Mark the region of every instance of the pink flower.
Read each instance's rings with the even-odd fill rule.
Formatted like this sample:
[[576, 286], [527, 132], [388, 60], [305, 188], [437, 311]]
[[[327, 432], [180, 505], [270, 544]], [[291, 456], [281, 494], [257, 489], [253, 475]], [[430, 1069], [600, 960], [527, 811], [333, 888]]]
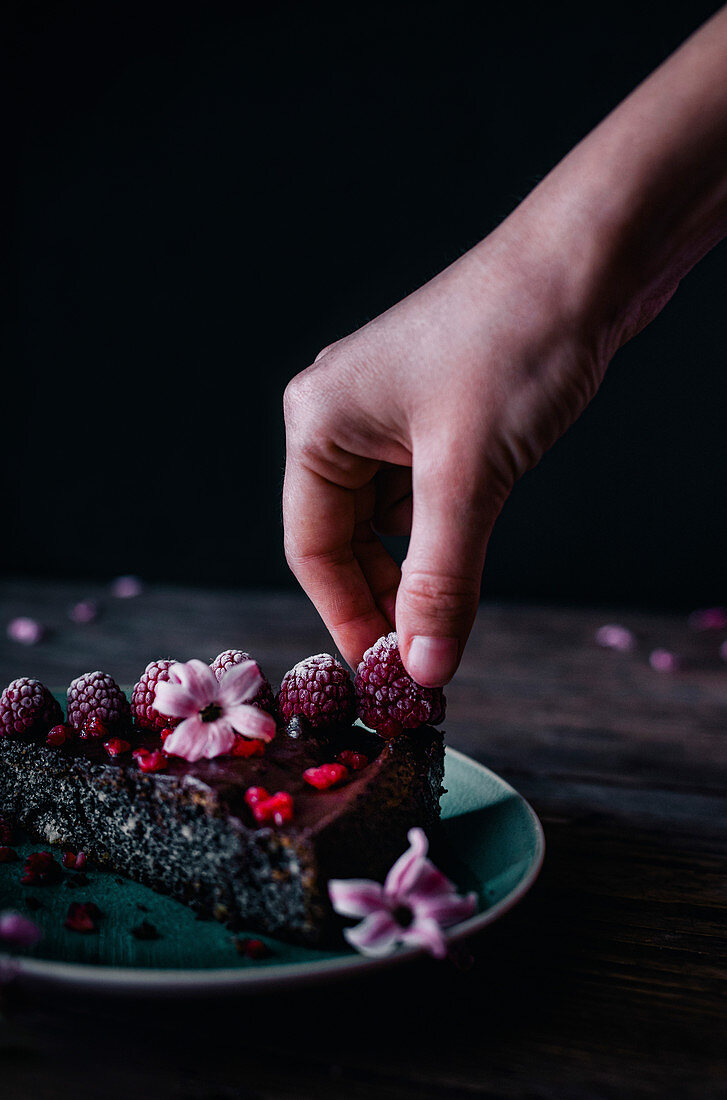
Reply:
[[696, 610], [690, 614], [688, 621], [691, 628], [698, 631], [717, 630], [724, 629], [727, 625], [727, 608], [723, 607], [711, 607], [713, 608], [700, 609]]
[[34, 645], [41, 641], [44, 635], [44, 628], [40, 623], [29, 617], [20, 616], [13, 619], [7, 624], [7, 634], [10, 639], [21, 644], [28, 645]]
[[96, 601], [88, 599], [80, 601], [68, 609], [68, 617], [74, 622], [81, 624], [92, 622], [98, 617], [98, 606]]
[[111, 593], [114, 597], [126, 599], [139, 596], [143, 590], [143, 586], [141, 580], [137, 577], [133, 575], [123, 575], [116, 578], [111, 582], [110, 589]]
[[620, 651], [627, 652], [633, 650], [635, 646], [635, 638], [633, 634], [629, 629], [617, 624], [608, 624], [599, 628], [595, 635], [595, 639], [598, 645]]
[[236, 740], [235, 732], [268, 742], [275, 734], [275, 720], [270, 714], [251, 704], [261, 682], [261, 674], [255, 661], [250, 660], [230, 667], [218, 682], [214, 673], [208, 665], [193, 659], [186, 663], [177, 662], [169, 668], [169, 680], [156, 683], [154, 706], [162, 715], [184, 719], [164, 741], [164, 752], [193, 761], [230, 752]]
[[441, 930], [472, 915], [476, 907], [476, 896], [473, 892], [464, 897], [457, 894], [455, 886], [427, 859], [428, 841], [422, 829], [413, 827], [408, 834], [410, 847], [395, 863], [387, 875], [384, 885], [365, 879], [330, 880], [328, 890], [334, 910], [342, 916], [364, 918], [353, 928], [343, 930], [346, 940], [361, 953], [370, 956], [383, 956], [392, 952], [398, 944], [423, 947], [438, 959], [447, 955], [447, 942]]
[[32, 946], [38, 942], [42, 935], [40, 928], [32, 921], [16, 912], [7, 911], [0, 914], [0, 941], [14, 947], [23, 947]]
[[650, 655], [649, 660], [650, 665], [656, 671], [668, 673], [677, 671], [681, 667], [681, 662], [678, 655], [662, 648], [653, 650]]

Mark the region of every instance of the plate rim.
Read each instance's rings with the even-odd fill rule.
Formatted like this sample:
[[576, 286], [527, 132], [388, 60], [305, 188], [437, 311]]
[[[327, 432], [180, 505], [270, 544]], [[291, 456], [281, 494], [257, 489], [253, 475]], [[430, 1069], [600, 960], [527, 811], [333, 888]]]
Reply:
[[[334, 980], [401, 964], [426, 954], [424, 947], [400, 947], [394, 954], [378, 958], [354, 954], [331, 959], [272, 964], [260, 969], [220, 968], [175, 970], [133, 967], [126, 968], [13, 956], [9, 957], [14, 977], [28, 979], [33, 983], [117, 994], [160, 996], [171, 994], [216, 994], [262, 991]], [[545, 857], [545, 838], [542, 824], [531, 804], [509, 783], [483, 764], [460, 750], [445, 746], [445, 756], [456, 758], [493, 779], [521, 802], [529, 816], [535, 839], [534, 857], [523, 879], [507, 894], [496, 903], [445, 931], [446, 942], [453, 944], [478, 932], [493, 923], [518, 903], [529, 891], [539, 875]]]

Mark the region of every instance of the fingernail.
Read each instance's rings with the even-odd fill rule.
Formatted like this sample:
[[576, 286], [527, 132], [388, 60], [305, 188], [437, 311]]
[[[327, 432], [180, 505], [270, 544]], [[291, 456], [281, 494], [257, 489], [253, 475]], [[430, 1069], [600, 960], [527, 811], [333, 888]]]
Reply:
[[416, 682], [425, 687], [433, 687], [442, 686], [450, 680], [456, 671], [458, 652], [458, 642], [456, 638], [440, 638], [421, 636], [414, 636], [410, 645], [406, 664], [408, 672]]

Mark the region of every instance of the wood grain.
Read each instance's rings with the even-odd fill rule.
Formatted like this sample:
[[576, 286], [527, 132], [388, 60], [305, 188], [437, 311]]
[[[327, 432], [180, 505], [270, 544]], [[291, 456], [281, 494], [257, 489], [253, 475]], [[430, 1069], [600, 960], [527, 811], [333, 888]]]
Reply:
[[[686, 617], [552, 607], [483, 605], [460, 672], [449, 690], [448, 741], [505, 776], [533, 803], [545, 826], [547, 851], [543, 875], [525, 901], [471, 944], [474, 962], [463, 969], [424, 960], [397, 972], [297, 993], [201, 1005], [83, 1002], [21, 994], [6, 1004], [0, 1039], [3, 1097], [89, 1096], [222, 1097], [534, 1097], [538, 1098], [659, 1097], [727, 1097], [727, 667], [717, 654], [722, 635], [690, 632]], [[327, 636], [310, 604], [296, 594], [222, 592], [153, 587], [135, 600], [112, 600], [101, 586], [10, 581], [0, 584], [3, 621], [15, 614], [31, 614], [48, 624], [49, 639], [33, 649], [0, 640], [0, 681], [27, 673], [55, 686], [98, 666], [129, 685], [153, 656], [210, 657], [231, 645], [253, 651], [274, 682], [300, 657], [329, 648]], [[629, 655], [601, 649], [593, 642], [597, 627], [612, 620], [633, 628], [639, 644]], [[81, 627], [67, 620], [67, 605], [89, 595], [104, 603], [98, 622]], [[684, 668], [674, 676], [656, 673], [647, 659], [657, 645], [681, 653]]]

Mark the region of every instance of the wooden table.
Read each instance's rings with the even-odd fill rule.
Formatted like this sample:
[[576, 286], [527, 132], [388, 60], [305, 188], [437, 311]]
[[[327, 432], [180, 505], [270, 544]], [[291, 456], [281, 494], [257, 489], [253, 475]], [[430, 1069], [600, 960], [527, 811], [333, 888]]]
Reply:
[[[0, 1029], [0, 1094], [4, 1097], [250, 1098], [267, 1097], [529, 1097], [565, 1100], [584, 1097], [726, 1097], [727, 1086], [727, 667], [717, 654], [723, 634], [694, 632], [683, 617], [485, 603], [449, 698], [448, 742], [494, 768], [530, 800], [545, 826], [547, 851], [541, 878], [524, 902], [473, 942], [474, 964], [465, 972], [427, 959], [365, 979], [298, 992], [197, 1004], [11, 996]], [[241, 593], [152, 587], [135, 599], [111, 599], [101, 586], [22, 581], [0, 585], [2, 617], [29, 614], [48, 624], [49, 639], [32, 648], [0, 640], [0, 681], [32, 674], [54, 687], [99, 666], [126, 684], [156, 655], [210, 658], [225, 647], [250, 649], [275, 682], [297, 659], [328, 648], [328, 638], [310, 605], [295, 593]], [[639, 647], [632, 653], [613, 652], [593, 643], [597, 626], [616, 619], [636, 631]], [[68, 605], [89, 595], [104, 601], [95, 623], [75, 626], [65, 615]], [[658, 674], [647, 661], [657, 645], [682, 653], [683, 671]]]

